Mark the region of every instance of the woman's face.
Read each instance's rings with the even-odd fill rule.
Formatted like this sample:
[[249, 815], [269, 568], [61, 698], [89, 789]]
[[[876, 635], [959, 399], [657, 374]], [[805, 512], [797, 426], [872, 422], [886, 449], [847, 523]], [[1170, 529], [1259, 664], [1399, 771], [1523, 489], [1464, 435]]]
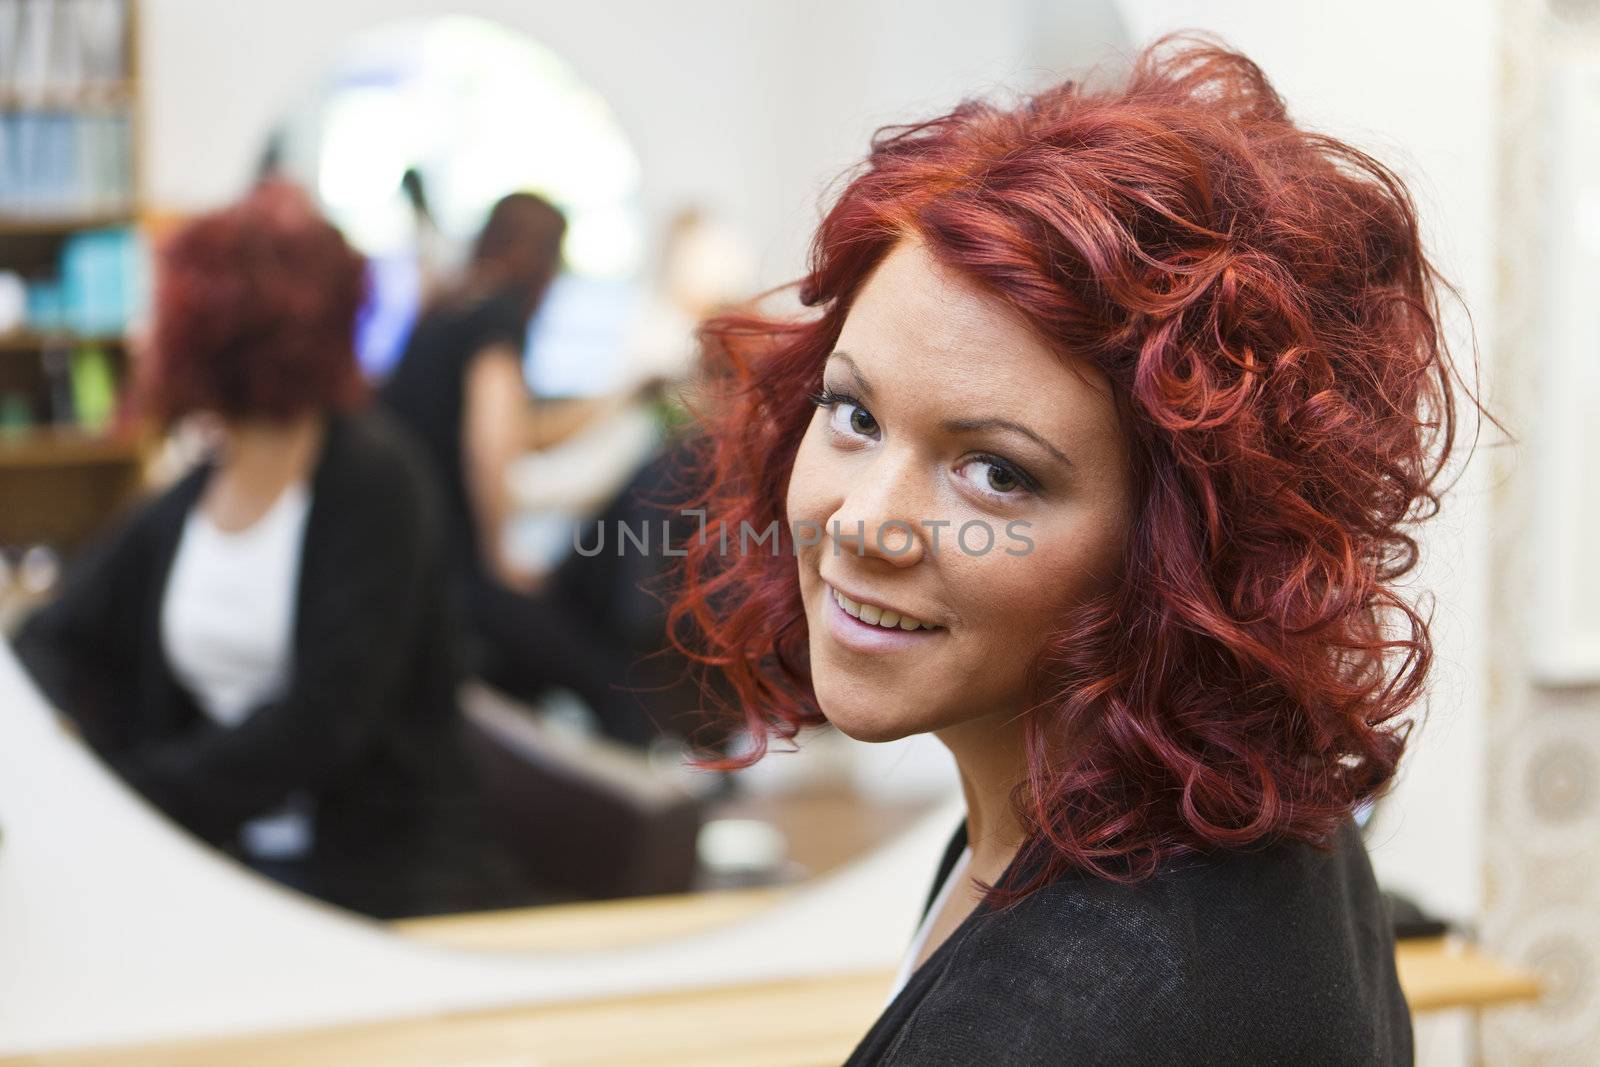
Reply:
[[897, 243], [859, 292], [822, 374], [823, 398], [801, 442], [787, 492], [788, 521], [794, 530], [813, 681], [822, 711], [844, 734], [877, 742], [943, 729], [990, 715], [1015, 716], [1026, 704], [1025, 670], [1048, 634], [1072, 609], [1115, 579], [1132, 504], [1127, 461], [1109, 385], [1095, 367], [1053, 351], [1015, 312], [934, 260], [919, 240]]

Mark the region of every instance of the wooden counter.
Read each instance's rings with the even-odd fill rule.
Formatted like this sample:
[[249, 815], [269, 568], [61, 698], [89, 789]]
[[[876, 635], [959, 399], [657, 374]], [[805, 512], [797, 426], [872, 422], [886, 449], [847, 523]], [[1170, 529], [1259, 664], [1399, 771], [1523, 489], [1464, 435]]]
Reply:
[[1541, 990], [1533, 974], [1500, 963], [1473, 947], [1455, 939], [1441, 937], [1403, 941], [1397, 945], [1397, 965], [1400, 980], [1413, 1014], [1459, 1008], [1480, 1008], [1498, 1004], [1537, 999]]
[[816, 980], [745, 984], [736, 988], [595, 1000], [579, 1004], [496, 1010], [256, 1037], [156, 1045], [125, 1051], [98, 1050], [0, 1059], [4, 1067], [438, 1067], [839, 1067], [874, 1018], [893, 980], [889, 971]]
[[[576, 1003], [489, 1010], [297, 1032], [177, 1043], [123, 1050], [98, 1050], [0, 1058], [0, 1067], [356, 1067], [837, 1067], [875, 1018], [891, 985], [891, 970], [749, 984], [732, 987], [607, 998]], [[399, 924], [407, 934], [439, 944], [510, 951], [562, 951], [581, 945], [610, 948], [694, 932], [756, 913], [780, 900], [784, 890], [759, 890], [549, 907], [478, 915], [412, 920]], [[1469, 947], [1443, 938], [1403, 942], [1396, 955], [1401, 981], [1414, 1012], [1481, 1007], [1538, 997], [1534, 977], [1500, 964]]]

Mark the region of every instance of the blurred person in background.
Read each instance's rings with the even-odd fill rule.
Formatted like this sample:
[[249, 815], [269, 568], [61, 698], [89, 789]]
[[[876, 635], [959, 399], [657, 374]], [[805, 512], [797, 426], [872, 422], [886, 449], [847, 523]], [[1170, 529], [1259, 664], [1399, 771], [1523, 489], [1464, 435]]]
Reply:
[[400, 187], [411, 215], [413, 231], [413, 251], [417, 267], [420, 305], [433, 304], [443, 290], [453, 271], [455, 252], [452, 243], [439, 226], [431, 205], [424, 176], [419, 167], [409, 167], [403, 172]]
[[26, 621], [16, 650], [46, 693], [125, 780], [182, 825], [268, 874], [334, 903], [384, 917], [494, 904], [485, 852], [475, 851], [476, 806], [455, 731], [459, 651], [448, 597], [441, 513], [424, 460], [403, 430], [369, 407], [353, 351], [354, 318], [363, 296], [363, 261], [296, 187], [269, 179], [235, 205], [193, 220], [172, 236], [161, 255], [150, 350], [142, 356], [139, 390], [147, 412], [165, 425], [198, 418], [210, 426], [210, 455], [158, 496], [142, 503], [71, 568], [59, 596]]
[[659, 241], [658, 261], [639, 316], [627, 343], [627, 360], [634, 374], [643, 377], [654, 375], [685, 384], [698, 372], [694, 364], [698, 348], [695, 333], [702, 321], [726, 307], [743, 303], [756, 288], [757, 258], [739, 232], [716, 220], [707, 210], [691, 202], [672, 214]]
[[[614, 624], [615, 598], [637, 595], [629, 586], [590, 573], [582, 582], [525, 571], [510, 558], [505, 530], [514, 510], [507, 472], [518, 456], [554, 445], [660, 391], [660, 378], [648, 377], [640, 387], [590, 398], [538, 403], [527, 386], [523, 358], [529, 324], [559, 272], [566, 219], [553, 204], [531, 193], [512, 193], [497, 201], [473, 245], [464, 274], [423, 311], [400, 359], [380, 390], [382, 402], [424, 442], [445, 500], [452, 571], [472, 643], [474, 670], [489, 682], [522, 699], [534, 700], [556, 685], [573, 691], [595, 715], [604, 734], [627, 743], [645, 745], [659, 732], [647, 705], [626, 688], [636, 649]], [[570, 565], [588, 571], [581, 556]], [[583, 589], [577, 601], [566, 593]]]

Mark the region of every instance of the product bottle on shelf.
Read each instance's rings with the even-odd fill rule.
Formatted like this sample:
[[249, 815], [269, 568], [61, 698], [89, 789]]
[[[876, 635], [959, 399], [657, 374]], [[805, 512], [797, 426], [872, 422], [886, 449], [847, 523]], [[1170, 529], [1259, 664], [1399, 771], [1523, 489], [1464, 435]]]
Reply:
[[71, 359], [70, 350], [64, 346], [52, 344], [44, 348], [41, 356], [45, 375], [48, 401], [47, 413], [49, 422], [55, 426], [71, 426], [77, 422], [77, 415], [74, 404]]

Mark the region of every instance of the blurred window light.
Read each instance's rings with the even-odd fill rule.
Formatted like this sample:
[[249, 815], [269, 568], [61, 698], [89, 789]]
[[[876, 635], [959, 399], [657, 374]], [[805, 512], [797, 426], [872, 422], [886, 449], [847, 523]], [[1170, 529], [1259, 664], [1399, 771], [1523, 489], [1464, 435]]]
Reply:
[[[608, 106], [561, 57], [515, 31], [476, 17], [450, 16], [398, 22], [366, 32], [349, 47], [309, 106], [296, 113], [286, 131], [286, 168], [315, 190], [329, 215], [372, 262], [373, 288], [358, 336], [363, 366], [374, 376], [384, 374], [400, 352], [423, 295], [422, 257], [433, 254], [435, 270], [458, 267], [493, 203], [514, 190], [540, 193], [563, 210], [569, 222], [564, 254], [567, 272], [529, 328], [529, 381], [542, 391], [571, 395], [596, 392], [611, 386], [622, 366], [620, 351], [637, 302], [644, 246], [639, 157]], [[439, 240], [428, 250], [400, 183], [408, 167], [421, 175]]]

